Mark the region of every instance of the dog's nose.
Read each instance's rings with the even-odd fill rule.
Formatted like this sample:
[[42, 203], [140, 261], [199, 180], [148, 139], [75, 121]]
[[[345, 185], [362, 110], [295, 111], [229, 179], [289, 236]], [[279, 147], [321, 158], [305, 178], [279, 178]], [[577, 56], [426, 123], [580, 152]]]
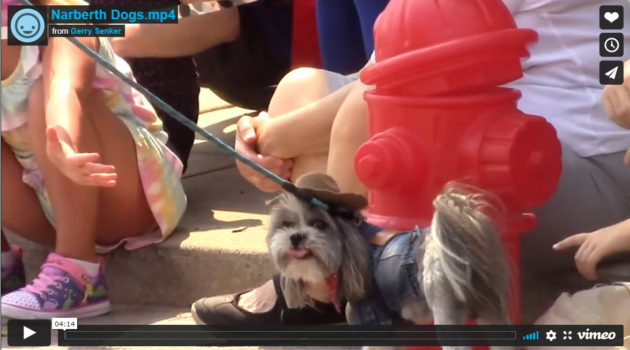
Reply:
[[301, 242], [303, 241], [304, 237], [304, 235], [300, 233], [295, 233], [290, 236], [290, 240], [292, 244], [294, 247], [298, 247]]

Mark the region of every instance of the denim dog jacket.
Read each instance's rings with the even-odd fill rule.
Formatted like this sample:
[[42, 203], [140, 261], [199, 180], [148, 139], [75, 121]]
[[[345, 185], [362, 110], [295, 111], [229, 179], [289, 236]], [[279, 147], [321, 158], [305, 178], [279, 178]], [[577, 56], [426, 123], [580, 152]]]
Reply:
[[[422, 261], [416, 262], [416, 255], [423, 253], [417, 249], [423, 249], [422, 244], [426, 233], [416, 227], [413, 231], [398, 234], [383, 246], [371, 245], [372, 260], [373, 286], [371, 294], [363, 300], [350, 303], [352, 311], [352, 322], [356, 324], [390, 325], [401, 321], [400, 314], [403, 303], [410, 298], [424, 298], [419, 282], [421, 267], [417, 265]], [[369, 242], [382, 229], [372, 225], [364, 224], [361, 228], [361, 232]]]

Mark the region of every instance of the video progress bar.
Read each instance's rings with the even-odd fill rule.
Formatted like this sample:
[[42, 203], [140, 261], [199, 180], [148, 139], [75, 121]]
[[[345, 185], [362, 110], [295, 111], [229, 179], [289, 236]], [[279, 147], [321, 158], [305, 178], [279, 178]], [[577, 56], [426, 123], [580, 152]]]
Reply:
[[[58, 345], [63, 346], [367, 346], [542, 346], [623, 346], [623, 326], [564, 326], [560, 325], [548, 326], [353, 326], [341, 325], [311, 326], [252, 326], [246, 327], [224, 326], [187, 326], [183, 325], [129, 326], [115, 325], [111, 326], [79, 325], [77, 330], [58, 331]], [[607, 335], [605, 339], [580, 339], [578, 335], [587, 330], [591, 332], [599, 332]], [[533, 332], [539, 332], [540, 336], [536, 340], [529, 336]], [[553, 332], [554, 337], [545, 336], [548, 332]]]

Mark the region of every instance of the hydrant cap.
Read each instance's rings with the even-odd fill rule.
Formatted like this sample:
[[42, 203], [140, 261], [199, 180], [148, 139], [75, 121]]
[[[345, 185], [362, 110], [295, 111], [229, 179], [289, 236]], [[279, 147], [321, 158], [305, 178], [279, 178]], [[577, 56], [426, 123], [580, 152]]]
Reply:
[[527, 44], [536, 40], [538, 34], [528, 29], [517, 29], [512, 16], [501, 0], [437, 0], [427, 1], [392, 0], [377, 20], [374, 29], [376, 64], [361, 71], [361, 79], [365, 84], [375, 85], [378, 91], [409, 95], [433, 95], [467, 90], [476, 91], [480, 88], [486, 88], [504, 84], [522, 77], [520, 58], [528, 55]]
[[413, 50], [438, 45], [452, 41], [481, 34], [516, 28], [513, 18], [501, 0], [437, 0], [429, 1], [407, 0], [392, 0], [382, 14], [376, 20], [374, 28], [376, 58], [377, 62], [400, 55]]

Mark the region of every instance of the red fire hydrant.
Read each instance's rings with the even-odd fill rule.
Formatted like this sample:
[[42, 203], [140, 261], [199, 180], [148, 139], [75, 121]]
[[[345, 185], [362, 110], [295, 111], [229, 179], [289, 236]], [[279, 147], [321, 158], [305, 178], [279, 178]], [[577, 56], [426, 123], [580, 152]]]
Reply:
[[502, 228], [502, 238], [513, 267], [511, 305], [512, 322], [520, 323], [520, 276], [518, 243], [519, 235], [535, 226], [535, 217], [525, 212], [544, 203], [555, 190], [561, 169], [561, 149], [554, 128], [542, 117], [523, 114], [517, 109], [518, 91], [499, 86], [520, 78], [522, 74], [520, 59], [529, 55], [526, 46], [537, 39], [536, 32], [528, 29], [517, 29], [513, 18], [501, 0], [392, 0], [374, 26], [376, 64], [361, 72], [361, 81], [375, 87], [364, 95], [369, 107], [369, 132], [371, 137], [358, 151], [355, 161], [357, 175], [369, 189], [368, 221], [382, 227], [405, 230], [429, 225], [433, 214], [432, 201], [447, 182], [455, 180], [476, 186], [498, 195], [503, 201], [510, 214]]

